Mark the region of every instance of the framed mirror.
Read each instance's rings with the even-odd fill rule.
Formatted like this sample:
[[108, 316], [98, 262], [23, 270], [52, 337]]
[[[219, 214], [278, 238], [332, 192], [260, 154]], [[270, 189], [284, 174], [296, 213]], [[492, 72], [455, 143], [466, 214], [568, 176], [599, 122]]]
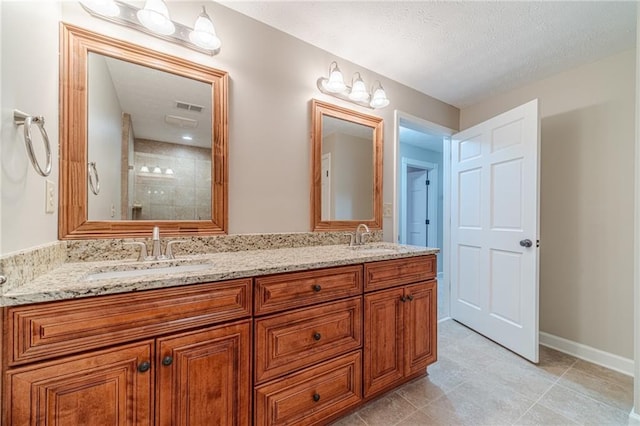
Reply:
[[163, 235], [206, 235], [227, 233], [228, 128], [228, 74], [221, 71], [65, 24], [61, 25], [61, 58], [60, 193], [59, 238], [64, 239], [102, 238], [150, 236], [153, 226], [159, 226]]
[[363, 223], [373, 230], [382, 228], [382, 167], [383, 119], [312, 99], [312, 157], [311, 222], [313, 231], [346, 230], [354, 230], [358, 224]]

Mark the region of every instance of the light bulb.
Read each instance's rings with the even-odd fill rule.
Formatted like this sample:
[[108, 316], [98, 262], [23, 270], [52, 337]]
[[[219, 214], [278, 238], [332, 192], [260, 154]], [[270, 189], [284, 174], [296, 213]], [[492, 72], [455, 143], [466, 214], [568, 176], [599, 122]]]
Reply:
[[338, 93], [343, 92], [346, 88], [346, 84], [344, 83], [343, 76], [336, 62], [335, 61], [331, 63], [329, 71], [330, 71], [329, 77], [325, 85], [326, 89], [330, 92], [334, 93]]
[[173, 175], [174, 173], [172, 169], [171, 168], [167, 168], [165, 172], [166, 175]]
[[[352, 83], [352, 87], [350, 92], [348, 96], [350, 100], [357, 101], [367, 101], [369, 97], [369, 93], [367, 92], [365, 84], [358, 72], [354, 74], [354, 79]], [[355, 79], [356, 74], [358, 79]]]
[[166, 5], [163, 0], [146, 0], [144, 8], [137, 12], [137, 18], [145, 27], [154, 32], [164, 35], [169, 35], [175, 33], [175, 26], [169, 17], [169, 13]]
[[153, 170], [153, 173], [160, 174], [162, 173], [162, 171], [160, 167], [156, 166]]
[[388, 106], [390, 102], [387, 97], [385, 92], [380, 82], [378, 82], [378, 87], [374, 90], [372, 98], [370, 105], [373, 108], [382, 108]]
[[149, 173], [149, 168], [145, 165], [140, 168], [140, 172], [145, 173]]
[[216, 34], [213, 22], [206, 12], [204, 5], [202, 11], [196, 20], [193, 31], [188, 35], [191, 42], [200, 47], [211, 50], [218, 50], [221, 46], [221, 41]]

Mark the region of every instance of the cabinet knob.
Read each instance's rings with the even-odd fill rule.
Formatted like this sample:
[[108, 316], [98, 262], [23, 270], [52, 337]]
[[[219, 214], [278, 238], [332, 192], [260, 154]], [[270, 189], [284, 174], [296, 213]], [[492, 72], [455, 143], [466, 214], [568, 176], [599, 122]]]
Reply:
[[314, 402], [318, 402], [320, 399], [320, 395], [317, 393], [316, 392], [313, 396], [313, 400]]
[[316, 292], [320, 292], [322, 289], [321, 285], [317, 284], [314, 284], [312, 287], [313, 291]]
[[407, 300], [408, 299], [404, 296], [403, 295], [400, 299], [401, 302], [406, 302]]
[[321, 334], [317, 332], [313, 335], [314, 340], [319, 341], [321, 338]]
[[138, 365], [138, 371], [141, 373], [143, 373], [149, 370], [151, 366], [150, 362], [146, 361], [144, 361]]
[[172, 364], [173, 360], [174, 359], [170, 356], [165, 356], [162, 361], [162, 363], [164, 366], [168, 366]]
[[408, 295], [407, 298], [409, 301], [413, 301], [414, 297], [412, 295]]

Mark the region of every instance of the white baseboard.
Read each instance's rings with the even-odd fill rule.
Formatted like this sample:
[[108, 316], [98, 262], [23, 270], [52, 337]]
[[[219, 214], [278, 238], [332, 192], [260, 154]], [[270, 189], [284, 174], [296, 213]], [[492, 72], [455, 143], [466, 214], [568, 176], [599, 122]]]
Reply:
[[[539, 332], [539, 341], [541, 345], [563, 352], [576, 357], [610, 369], [632, 377], [634, 376], [634, 361], [630, 359], [606, 352], [592, 347], [566, 339], [543, 332]], [[639, 414], [635, 413], [636, 417]]]
[[629, 421], [628, 425], [631, 426], [640, 426], [640, 414], [636, 413], [635, 410], [632, 409], [632, 410], [629, 415]]
[[452, 318], [448, 316], [443, 318], [442, 318], [437, 321], [439, 323], [446, 321], [451, 319]]

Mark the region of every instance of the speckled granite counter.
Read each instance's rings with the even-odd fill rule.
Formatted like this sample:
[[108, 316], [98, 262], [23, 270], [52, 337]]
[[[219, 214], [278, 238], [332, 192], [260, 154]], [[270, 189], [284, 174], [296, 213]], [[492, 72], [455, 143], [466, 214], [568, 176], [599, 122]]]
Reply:
[[[4, 293], [0, 302], [1, 306], [7, 306], [136, 291], [190, 284], [264, 275], [283, 272], [305, 270], [438, 253], [438, 249], [382, 243], [371, 243], [362, 248], [354, 250], [345, 245], [332, 245], [216, 253], [204, 255], [179, 256], [175, 261], [161, 261], [150, 264], [127, 260], [64, 263], [51, 271]], [[141, 276], [98, 279], [91, 279], [90, 275], [102, 272], [119, 271], [151, 267], [160, 268], [178, 265], [202, 265], [199, 270], [181, 271], [168, 274], [164, 270]]]

